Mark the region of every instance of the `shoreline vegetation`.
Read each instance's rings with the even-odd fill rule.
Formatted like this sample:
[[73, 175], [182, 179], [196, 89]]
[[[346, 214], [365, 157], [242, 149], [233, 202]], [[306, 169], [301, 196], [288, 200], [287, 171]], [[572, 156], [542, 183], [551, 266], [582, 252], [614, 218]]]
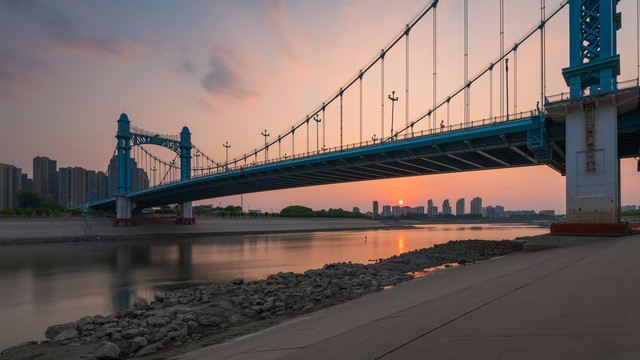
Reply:
[[206, 285], [171, 291], [156, 291], [152, 300], [136, 297], [131, 308], [125, 311], [108, 315], [86, 316], [74, 322], [50, 326], [44, 331], [45, 341], [29, 341], [3, 350], [0, 358], [9, 360], [42, 357], [49, 359], [87, 359], [166, 358], [261, 330], [287, 320], [392, 287], [439, 268], [461, 266], [523, 250], [522, 241], [462, 240], [440, 244], [383, 259], [372, 260], [368, 265], [348, 262], [328, 264], [319, 269], [308, 270], [303, 273], [277, 273], [260, 280], [250, 281], [236, 279], [222, 285]]

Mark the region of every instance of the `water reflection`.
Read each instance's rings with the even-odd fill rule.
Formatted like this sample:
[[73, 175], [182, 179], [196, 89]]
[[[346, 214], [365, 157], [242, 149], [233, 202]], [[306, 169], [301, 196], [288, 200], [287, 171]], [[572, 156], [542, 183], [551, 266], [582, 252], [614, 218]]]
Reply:
[[215, 237], [211, 238], [146, 241], [135, 240], [118, 242], [32, 245], [0, 247], [0, 324], [0, 349], [31, 339], [43, 339], [43, 333], [48, 325], [76, 320], [88, 314], [107, 314], [127, 308], [135, 296], [152, 297], [154, 291], [180, 288], [209, 283], [225, 283], [235, 278], [259, 279], [280, 271], [303, 272], [308, 269], [321, 267], [326, 263], [345, 261], [368, 263], [369, 259], [378, 259], [452, 240], [477, 239], [502, 239], [548, 232], [544, 227], [510, 225], [487, 225], [471, 227], [443, 225], [430, 225], [411, 230], [382, 230]]

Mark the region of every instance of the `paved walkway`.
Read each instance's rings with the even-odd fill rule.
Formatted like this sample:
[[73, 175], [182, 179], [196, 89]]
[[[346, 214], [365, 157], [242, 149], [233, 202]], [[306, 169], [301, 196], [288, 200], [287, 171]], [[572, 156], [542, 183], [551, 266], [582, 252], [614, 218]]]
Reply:
[[299, 318], [250, 336], [183, 355], [177, 359], [497, 359], [640, 359], [640, 235], [589, 242], [582, 245], [514, 255], [444, 271], [408, 282], [398, 287]]

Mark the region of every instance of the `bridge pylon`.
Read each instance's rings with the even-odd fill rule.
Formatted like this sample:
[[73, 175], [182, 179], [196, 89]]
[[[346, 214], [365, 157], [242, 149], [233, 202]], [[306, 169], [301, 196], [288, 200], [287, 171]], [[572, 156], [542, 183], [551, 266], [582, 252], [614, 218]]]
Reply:
[[[133, 225], [132, 212], [137, 206], [127, 196], [131, 191], [131, 150], [132, 146], [147, 144], [163, 146], [177, 153], [180, 158], [180, 181], [191, 180], [191, 152], [192, 148], [191, 135], [188, 127], [184, 126], [179, 136], [163, 136], [135, 128], [132, 132], [130, 121], [127, 115], [122, 113], [118, 119], [117, 144], [117, 188], [115, 196], [116, 202], [116, 216], [113, 220], [114, 225]], [[191, 224], [195, 223], [192, 213], [192, 203], [189, 201], [178, 204], [180, 214], [177, 219], [180, 224]]]
[[626, 234], [626, 228], [620, 221], [620, 176], [618, 150], [618, 107], [620, 99], [616, 99], [617, 77], [620, 73], [620, 61], [616, 46], [616, 31], [621, 27], [620, 14], [616, 12], [616, 0], [570, 0], [570, 46], [570, 66], [562, 70], [566, 83], [570, 89], [570, 99], [547, 105], [547, 111], [564, 111], [566, 126], [566, 223], [552, 226], [552, 233], [567, 234]]

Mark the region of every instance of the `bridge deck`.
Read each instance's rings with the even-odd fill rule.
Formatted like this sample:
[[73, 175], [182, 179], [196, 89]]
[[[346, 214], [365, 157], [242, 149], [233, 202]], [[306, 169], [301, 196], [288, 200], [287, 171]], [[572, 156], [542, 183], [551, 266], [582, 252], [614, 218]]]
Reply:
[[[558, 115], [544, 118], [534, 116], [496, 123], [486, 123], [469, 128], [386, 142], [292, 159], [246, 167], [144, 190], [126, 195], [140, 208], [240, 194], [309, 186], [402, 177], [539, 165], [547, 165], [564, 175], [565, 124]], [[640, 115], [637, 102], [619, 117], [619, 157], [638, 156], [638, 140], [640, 136]], [[546, 130], [545, 136], [550, 146], [550, 155], [543, 161], [538, 161], [527, 145], [529, 131]], [[115, 199], [109, 199], [89, 205], [96, 209], [115, 208]]]

